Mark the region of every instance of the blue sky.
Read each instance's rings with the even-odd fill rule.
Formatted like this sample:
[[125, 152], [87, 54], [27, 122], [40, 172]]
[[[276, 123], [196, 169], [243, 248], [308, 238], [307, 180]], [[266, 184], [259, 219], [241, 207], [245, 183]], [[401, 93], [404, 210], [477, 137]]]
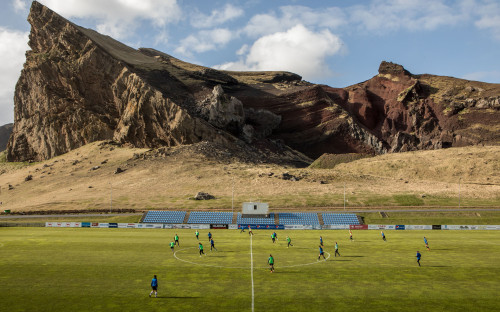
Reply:
[[[344, 87], [369, 79], [376, 74], [381, 60], [399, 63], [415, 74], [427, 73], [495, 83], [500, 83], [500, 0], [420, 0], [314, 1], [250, 0], [244, 1], [122, 0], [39, 0], [45, 5], [73, 22], [111, 36], [135, 48], [151, 47], [186, 61], [215, 68], [234, 70], [288, 70], [302, 75], [305, 80], [337, 87]], [[30, 27], [26, 20], [31, 0], [1, 0], [0, 5], [0, 118], [0, 125], [13, 121], [13, 91], [24, 61]]]

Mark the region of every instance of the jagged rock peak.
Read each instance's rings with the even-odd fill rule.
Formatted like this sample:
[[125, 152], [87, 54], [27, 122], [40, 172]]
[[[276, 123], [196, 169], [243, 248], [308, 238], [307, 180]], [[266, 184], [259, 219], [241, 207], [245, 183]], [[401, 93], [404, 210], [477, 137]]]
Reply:
[[411, 73], [408, 71], [401, 65], [394, 63], [390, 62], [382, 61], [380, 65], [378, 70], [379, 74], [388, 74], [396, 76], [400, 75], [411, 76]]

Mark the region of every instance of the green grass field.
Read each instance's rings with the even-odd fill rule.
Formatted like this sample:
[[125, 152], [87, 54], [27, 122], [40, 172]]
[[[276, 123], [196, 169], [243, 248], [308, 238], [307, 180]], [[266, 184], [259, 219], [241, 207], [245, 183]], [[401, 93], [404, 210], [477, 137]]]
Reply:
[[[497, 311], [500, 303], [500, 231], [386, 231], [387, 242], [382, 241], [379, 231], [353, 231], [355, 241], [349, 242], [347, 231], [277, 231], [280, 240], [273, 245], [270, 238], [271, 231], [254, 230], [252, 245], [247, 232], [241, 233], [236, 230], [212, 230], [218, 251], [210, 252], [206, 230], [200, 231], [200, 240], [204, 245], [207, 256], [199, 257], [194, 230], [11, 228], [0, 228], [0, 311], [252, 311], [251, 249], [253, 259], [254, 309], [260, 311]], [[152, 275], [157, 273], [159, 282], [159, 298], [148, 298]], [[317, 262], [319, 235], [324, 237], [327, 261]], [[175, 248], [175, 257], [168, 245], [176, 232], [180, 237], [180, 247]], [[267, 265], [267, 259], [270, 253], [276, 258], [276, 273], [270, 274]], [[333, 258], [335, 241], [339, 242], [341, 257]], [[417, 267], [415, 255], [418, 249], [422, 254], [422, 267]], [[423, 236], [428, 237], [431, 251], [424, 250]], [[285, 238], [288, 234], [292, 239], [293, 247], [287, 248]]]

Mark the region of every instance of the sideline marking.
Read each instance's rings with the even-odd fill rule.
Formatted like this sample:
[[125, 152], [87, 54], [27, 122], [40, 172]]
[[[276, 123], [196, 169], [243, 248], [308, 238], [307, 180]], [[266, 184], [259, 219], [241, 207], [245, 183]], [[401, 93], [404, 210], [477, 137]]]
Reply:
[[250, 242], [251, 266], [251, 275], [252, 293], [252, 312], [254, 312], [254, 287], [253, 270], [253, 238], [252, 240], [253, 235], [251, 235], [250, 238], [251, 238]]
[[[210, 267], [220, 268], [235, 269], [248, 269], [248, 267], [244, 266], [225, 266], [209, 264], [200, 263], [187, 260], [179, 258], [176, 254], [181, 251], [183, 250], [195, 248], [197, 247], [185, 247], [187, 248], [180, 249], [174, 252], [174, 256], [177, 260], [185, 262], [190, 264], [203, 266]], [[287, 268], [305, 266], [311, 265], [318, 264], [322, 263], [324, 261], [317, 261], [313, 262], [307, 263], [293, 265], [281, 266], [274, 266], [277, 268]], [[327, 255], [326, 259], [328, 260], [331, 256], [329, 252], [325, 251]], [[262, 266], [264, 267], [255, 267], [258, 269], [264, 269], [269, 268], [266, 266]]]

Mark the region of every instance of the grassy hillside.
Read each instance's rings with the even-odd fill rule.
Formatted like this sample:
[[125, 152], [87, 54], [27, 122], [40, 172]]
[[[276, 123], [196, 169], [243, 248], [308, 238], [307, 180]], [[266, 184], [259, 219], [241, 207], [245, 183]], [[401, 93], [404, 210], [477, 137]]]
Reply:
[[[208, 208], [231, 209], [232, 190], [234, 182], [234, 202], [237, 210], [244, 201], [259, 200], [269, 202], [272, 209], [302, 207], [317, 209], [325, 207], [343, 207], [345, 185], [347, 207], [408, 206], [442, 206], [457, 207], [460, 193], [460, 206], [500, 206], [500, 147], [494, 146], [458, 148], [384, 155], [338, 164], [332, 169], [291, 168], [272, 164], [255, 164], [243, 163], [231, 158], [215, 159], [189, 146], [168, 149], [165, 154], [158, 154], [153, 151], [114, 146], [97, 142], [41, 163], [0, 163], [0, 208], [15, 211], [71, 209], [100, 209], [117, 208], [150, 209], [203, 209]], [[199, 190], [215, 195], [216, 200], [202, 201], [190, 200]], [[296, 177], [299, 181], [281, 179], [285, 173]], [[119, 167], [125, 171], [118, 174], [113, 173]]]

